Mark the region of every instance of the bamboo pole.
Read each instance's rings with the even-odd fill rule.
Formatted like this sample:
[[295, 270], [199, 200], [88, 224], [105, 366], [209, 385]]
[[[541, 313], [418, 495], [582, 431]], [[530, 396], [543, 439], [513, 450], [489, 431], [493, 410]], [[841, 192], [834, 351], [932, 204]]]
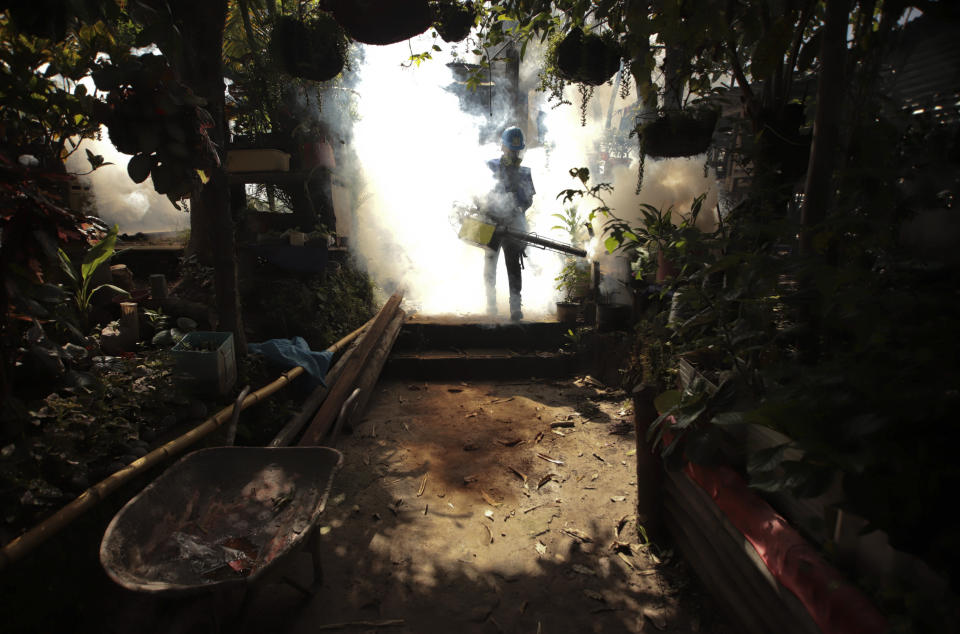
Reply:
[[335, 355], [343, 348], [348, 345], [359, 335], [366, 329], [372, 325], [376, 319], [376, 315], [364, 324], [326, 349]]
[[304, 426], [312, 417], [323, 402], [329, 391], [329, 385], [334, 384], [358, 346], [359, 342], [355, 340], [351, 346], [346, 350], [338, 361], [328, 372], [325, 378], [327, 385], [322, 384], [316, 387], [304, 402], [300, 409], [290, 419], [267, 446], [272, 447], [281, 447], [289, 445], [297, 434], [302, 430]]
[[[233, 415], [235, 404], [221, 410], [190, 431], [154, 450], [89, 488], [66, 506], [30, 530], [6, 544], [0, 552], [0, 570], [17, 561], [68, 525], [72, 521], [97, 504], [133, 477], [168, 458], [176, 456], [188, 447], [218, 428]], [[276, 380], [246, 397], [240, 407], [241, 411], [259, 402], [288, 384], [305, 372], [303, 367], [297, 366], [285, 372]]]
[[354, 386], [361, 390], [355, 407], [349, 414], [345, 424], [350, 428], [352, 419], [362, 414], [366, 407], [372, 395], [387, 358], [397, 339], [406, 317], [405, 311], [398, 310], [395, 317], [388, 326], [370, 357], [364, 368], [357, 378]]
[[336, 383], [332, 385], [330, 392], [299, 441], [299, 446], [317, 446], [330, 429], [343, 403], [352, 391], [358, 375], [366, 363], [374, 347], [388, 324], [394, 317], [402, 300], [402, 293], [397, 292], [390, 297], [378, 314], [352, 357], [346, 365], [342, 374]]

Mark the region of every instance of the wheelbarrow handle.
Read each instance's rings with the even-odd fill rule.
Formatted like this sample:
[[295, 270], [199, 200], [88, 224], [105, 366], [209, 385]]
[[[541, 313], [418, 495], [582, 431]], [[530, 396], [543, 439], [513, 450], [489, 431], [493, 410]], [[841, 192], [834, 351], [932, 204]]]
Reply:
[[233, 446], [234, 444], [242, 404], [250, 390], [250, 386], [246, 385], [241, 391], [235, 401], [231, 419], [227, 429], [227, 434], [225, 442], [225, 446]]

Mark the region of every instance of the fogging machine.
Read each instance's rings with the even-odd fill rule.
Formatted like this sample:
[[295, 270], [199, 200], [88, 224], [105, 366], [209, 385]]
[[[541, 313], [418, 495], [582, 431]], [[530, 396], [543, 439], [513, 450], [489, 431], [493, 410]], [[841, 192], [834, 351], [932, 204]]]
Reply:
[[499, 226], [473, 216], [464, 216], [462, 220], [459, 237], [466, 242], [488, 249], [495, 243], [504, 238], [510, 238], [537, 247], [579, 257], [586, 257], [586, 251], [571, 245], [545, 238], [536, 234], [516, 231]]

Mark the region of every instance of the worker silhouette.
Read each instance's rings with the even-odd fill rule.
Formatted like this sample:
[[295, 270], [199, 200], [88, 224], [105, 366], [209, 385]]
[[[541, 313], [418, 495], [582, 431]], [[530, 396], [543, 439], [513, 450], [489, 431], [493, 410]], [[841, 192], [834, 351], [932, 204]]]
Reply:
[[[524, 233], [528, 231], [525, 213], [531, 206], [535, 191], [530, 169], [520, 165], [525, 144], [523, 132], [517, 127], [508, 127], [501, 136], [502, 157], [486, 161], [495, 179], [495, 187], [486, 195], [485, 212], [489, 221], [501, 229]], [[525, 248], [524, 243], [513, 238], [499, 236], [495, 233], [485, 257], [484, 276], [488, 315], [497, 314], [496, 289], [497, 265], [502, 249], [508, 277], [510, 317], [514, 322], [522, 319], [521, 298], [523, 260]]]

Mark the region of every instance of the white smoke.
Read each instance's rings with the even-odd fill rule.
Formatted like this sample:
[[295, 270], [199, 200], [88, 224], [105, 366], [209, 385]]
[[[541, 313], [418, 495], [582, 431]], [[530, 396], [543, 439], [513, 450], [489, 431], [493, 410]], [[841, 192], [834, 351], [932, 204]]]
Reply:
[[[493, 187], [493, 177], [485, 162], [500, 155], [499, 143], [480, 144], [480, 132], [485, 118], [462, 112], [458, 97], [444, 89], [454, 81], [451, 70], [437, 58], [416, 68], [400, 67], [410, 52], [407, 42], [391, 46], [367, 48], [358, 86], [360, 120], [354, 128], [354, 148], [365, 172], [366, 197], [357, 211], [358, 219], [354, 240], [357, 254], [376, 281], [389, 290], [403, 287], [407, 301], [426, 314], [479, 313], [485, 309], [483, 278], [484, 250], [457, 239], [458, 226], [451, 217], [458, 206], [468, 205]], [[528, 318], [553, 312], [556, 293], [553, 286], [561, 261], [555, 254], [528, 247], [523, 278], [523, 310]], [[556, 190], [545, 169], [546, 153], [542, 147], [527, 150], [523, 163], [531, 168], [537, 194], [528, 216], [531, 231], [547, 236], [553, 223], [550, 214], [561, 209], [553, 200]], [[497, 285], [502, 314], [506, 312], [507, 286], [505, 267], [500, 261]]]
[[79, 179], [89, 181], [93, 204], [92, 213], [110, 225], [117, 224], [121, 233], [182, 231], [189, 227], [189, 215], [176, 209], [166, 196], [157, 193], [153, 188], [151, 177], [139, 184], [131, 181], [126, 169], [130, 156], [119, 152], [110, 141], [107, 129], [102, 127], [102, 140], [86, 139], [81, 142], [79, 148], [66, 160], [66, 169], [73, 174], [84, 174], [91, 169], [85, 149], [96, 155], [103, 156], [104, 160], [113, 165], [106, 165]]
[[[360, 120], [354, 128], [354, 146], [362, 166], [367, 187], [364, 201], [357, 210], [356, 253], [374, 278], [387, 289], [404, 288], [406, 299], [425, 314], [481, 313], [485, 306], [482, 276], [484, 251], [457, 239], [457, 225], [450, 222], [451, 210], [488, 190], [493, 182], [484, 162], [500, 155], [498, 144], [479, 145], [483, 117], [461, 112], [458, 97], [444, 89], [455, 80], [439, 55], [418, 67], [401, 67], [411, 50], [429, 49], [430, 39], [423, 37], [392, 46], [366, 48], [358, 87]], [[701, 223], [714, 224], [717, 190], [712, 173], [704, 177], [703, 158], [647, 160], [643, 190], [636, 196], [636, 150], [630, 165], [601, 171], [600, 149], [609, 120], [615, 127], [636, 100], [632, 94], [624, 101], [609, 84], [596, 88], [586, 110], [586, 125], [582, 125], [578, 91], [568, 86], [565, 97], [574, 104], [552, 108], [546, 94], [534, 91], [543, 62], [542, 51], [529, 50], [520, 71], [521, 89], [529, 97], [528, 122], [496, 121], [501, 128], [514, 123], [526, 127], [528, 148], [523, 162], [532, 172], [537, 194], [527, 215], [531, 231], [565, 243], [571, 240], [565, 232], [552, 229], [565, 205], [557, 196], [562, 190], [580, 187], [580, 182], [569, 175], [570, 168], [591, 167], [591, 185], [607, 180], [616, 190], [604, 199], [619, 217], [632, 223], [639, 222], [639, 203], [646, 203], [681, 214], [688, 212], [695, 196], [707, 194]], [[558, 294], [554, 281], [563, 263], [562, 255], [528, 247], [523, 278], [523, 309], [528, 318], [553, 314]], [[602, 246], [602, 217], [593, 222], [597, 236], [590, 246], [590, 258], [600, 262], [602, 291], [627, 303], [628, 262], [621, 254], [608, 254]], [[586, 198], [573, 200], [584, 222], [598, 201]], [[497, 285], [502, 315], [506, 300], [506, 272], [500, 264]]]

